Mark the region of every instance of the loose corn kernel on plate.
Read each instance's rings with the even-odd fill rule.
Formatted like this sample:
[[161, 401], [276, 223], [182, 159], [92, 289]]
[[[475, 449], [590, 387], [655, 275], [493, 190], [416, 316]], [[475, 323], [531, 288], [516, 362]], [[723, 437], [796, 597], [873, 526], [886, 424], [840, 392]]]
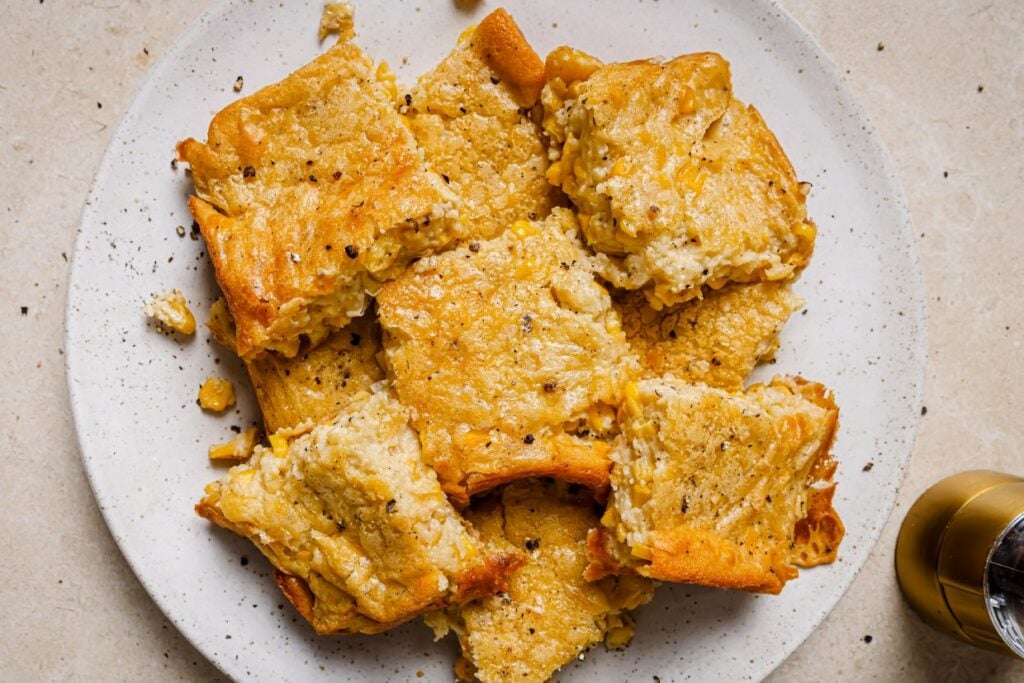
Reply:
[[[273, 568], [247, 540], [214, 528], [192, 510], [205, 485], [224, 476], [224, 465], [251, 451], [263, 428], [244, 365], [230, 348], [214, 341], [204, 323], [220, 294], [204, 241], [193, 229], [187, 201], [194, 183], [175, 159], [175, 144], [189, 136], [202, 137], [213, 115], [235, 100], [280, 80], [328, 48], [316, 35], [324, 4], [312, 1], [230, 0], [216, 3], [159, 59], [122, 122], [98, 171], [74, 253], [66, 321], [68, 384], [82, 455], [99, 507], [127, 560], [158, 606], [188, 639], [226, 675], [239, 680], [452, 680], [459, 645], [453, 636], [435, 643], [433, 630], [417, 618], [381, 635], [317, 636], [275, 585]], [[636, 609], [633, 642], [623, 649], [591, 648], [558, 671], [557, 680], [751, 680], [763, 678], [797, 648], [836, 604], [867, 558], [892, 508], [911, 449], [920, 407], [925, 341], [921, 271], [905, 200], [872, 127], [825, 53], [782, 9], [767, 0], [509, 2], [503, 3], [541, 57], [566, 44], [609, 62], [704, 52], [720, 53], [730, 63], [734, 92], [755, 105], [809, 190], [806, 210], [817, 226], [813, 256], [793, 290], [801, 302], [784, 295], [766, 304], [793, 313], [774, 347], [758, 351], [775, 362], [754, 370], [753, 380], [767, 382], [776, 374], [801, 375], [831, 388], [842, 411], [834, 451], [839, 462], [834, 506], [847, 530], [836, 563], [804, 570], [776, 596], [664, 583], [652, 601]], [[375, 59], [388, 61], [398, 84], [411, 84], [446, 57], [464, 31], [498, 6], [490, 3], [384, 1], [356, 3], [355, 43]], [[634, 250], [635, 261], [598, 263], [603, 280], [627, 285], [653, 273], [657, 290], [650, 310], [613, 296], [612, 307], [632, 306], [624, 325], [657, 325], [658, 334], [646, 335], [641, 368], [662, 368], [672, 331], [700, 324], [705, 318], [667, 315], [659, 309], [693, 295], [675, 284], [681, 272], [692, 281], [753, 273], [746, 265], [726, 264], [707, 274], [655, 247], [640, 247], [603, 212], [603, 200], [579, 183], [579, 201], [591, 206], [579, 229], [588, 239]], [[438, 121], [418, 111], [409, 129], [444, 150], [444, 136], [429, 137]], [[698, 193], [709, 188], [704, 176], [682, 165], [674, 176]], [[675, 372], [713, 378], [716, 368], [673, 360]], [[286, 430], [268, 441], [270, 456], [286, 456], [290, 438]], [[538, 162], [538, 151], [513, 135], [523, 166]], [[562, 167], [545, 175], [563, 188], [580, 180]], [[630, 221], [671, 213], [637, 203]], [[608, 415], [591, 408], [585, 430], [599, 430]], [[505, 510], [529, 495], [506, 487]], [[563, 74], [590, 69], [585, 60], [566, 60]], [[654, 167], [674, 164], [670, 149], [650, 159]], [[554, 442], [539, 433], [516, 436], [530, 445]], [[612, 615], [607, 627], [621, 640], [622, 618]], [[727, 288], [711, 304], [730, 311]], [[280, 364], [261, 368], [263, 378], [289, 369]], [[641, 602], [638, 592], [619, 598], [630, 607]], [[435, 631], [451, 627], [440, 617], [429, 620]], [[540, 197], [537, 204], [547, 211], [558, 198]], [[572, 301], [573, 310], [592, 310], [590, 301]], [[460, 107], [437, 92], [438, 106]], [[768, 266], [780, 274], [796, 260]], [[522, 329], [542, 324], [518, 317]], [[612, 177], [630, 173], [624, 160]], [[467, 431], [466, 448], [481, 447]], [[441, 161], [458, 170], [459, 156]], [[485, 525], [488, 511], [472, 513]], [[757, 324], [773, 325], [769, 312]], [[526, 550], [537, 541], [525, 533]]]

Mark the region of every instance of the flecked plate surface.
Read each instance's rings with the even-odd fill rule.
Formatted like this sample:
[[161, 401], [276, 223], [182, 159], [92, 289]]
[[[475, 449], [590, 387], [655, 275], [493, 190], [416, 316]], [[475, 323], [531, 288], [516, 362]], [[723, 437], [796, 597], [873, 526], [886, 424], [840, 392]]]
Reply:
[[[179, 288], [202, 320], [217, 292], [201, 239], [192, 239], [185, 200], [191, 185], [182, 168], [171, 169], [174, 143], [189, 135], [201, 137], [212, 114], [237, 96], [232, 87], [241, 75], [244, 95], [283, 76], [316, 54], [320, 3], [230, 0], [206, 13], [154, 69], [115, 136], [97, 177], [74, 254], [67, 313], [67, 366], [74, 417], [89, 479], [113, 536], [154, 600], [185, 635], [220, 668], [237, 679], [294, 680], [436, 679], [450, 680], [454, 643], [435, 644], [423, 624], [412, 623], [384, 636], [316, 639], [275, 591], [267, 564], [247, 543], [198, 519], [191, 510], [204, 485], [222, 472], [206, 462], [206, 446], [257, 420], [253, 399], [242, 390], [237, 410], [224, 416], [206, 415], [194, 404], [197, 387], [208, 374], [223, 374], [246, 386], [240, 366], [201, 331], [186, 342], [157, 333], [144, 318], [143, 305], [153, 293]], [[708, 50], [720, 51], [732, 63], [736, 95], [757, 105], [787, 151], [801, 178], [814, 183], [809, 208], [819, 227], [817, 253], [796, 288], [809, 303], [785, 328], [777, 365], [758, 371], [762, 378], [779, 371], [799, 373], [833, 387], [841, 407], [837, 506], [849, 530], [837, 564], [803, 572], [778, 598], [665, 585], [652, 604], [640, 609], [635, 642], [621, 654], [596, 649], [566, 669], [560, 679], [644, 680], [759, 679], [768, 673], [811, 632], [851, 583], [889, 515], [912, 444], [920, 397], [925, 343], [920, 270], [903, 195], [866, 119], [819, 48], [780, 9], [765, 0], [732, 0], [544, 3], [537, 1], [506, 3], [540, 54], [566, 42], [610, 60]], [[409, 82], [444, 56], [462, 30], [492, 8], [486, 3], [416, 3], [399, 0], [357, 4], [357, 42]]]

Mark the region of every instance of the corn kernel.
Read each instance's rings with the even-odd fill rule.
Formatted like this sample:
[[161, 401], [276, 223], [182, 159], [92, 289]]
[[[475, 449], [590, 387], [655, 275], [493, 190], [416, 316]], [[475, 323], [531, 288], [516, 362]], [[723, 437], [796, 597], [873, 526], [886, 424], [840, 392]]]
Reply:
[[562, 177], [562, 165], [560, 161], [556, 161], [549, 166], [545, 174], [546, 178], [550, 184], [557, 186], [561, 185]]
[[642, 407], [639, 402], [637, 384], [634, 382], [629, 382], [625, 388], [625, 405], [630, 414], [635, 417], [639, 417], [642, 413]]
[[816, 237], [816, 227], [811, 221], [798, 223], [793, 229], [794, 233], [802, 243], [812, 245]]
[[632, 556], [645, 560], [650, 560], [653, 558], [653, 554], [651, 550], [648, 546], [641, 544], [635, 544], [630, 548]]
[[655, 149], [655, 165], [658, 170], [663, 170], [667, 162], [668, 155], [666, 148], [662, 145], [658, 145]]
[[378, 66], [376, 72], [376, 79], [386, 90], [392, 100], [397, 100], [398, 94], [396, 80], [396, 76], [386, 61], [381, 61]]
[[604, 65], [600, 60], [579, 50], [565, 46], [561, 46], [552, 51], [546, 59], [545, 70], [549, 80], [560, 79], [566, 84], [570, 84], [576, 81], [584, 81], [595, 71]]
[[273, 453], [276, 457], [284, 457], [288, 452], [288, 439], [283, 435], [275, 432], [268, 437]]
[[632, 165], [626, 158], [620, 158], [612, 165], [611, 174], [614, 177], [627, 175], [632, 169]]
[[243, 431], [227, 442], [211, 445], [208, 450], [208, 457], [215, 461], [228, 461], [237, 462], [246, 460], [251, 456], [256, 444], [256, 439], [258, 432], [257, 428], [253, 427]]
[[687, 86], [682, 86], [678, 98], [678, 113], [682, 115], [688, 115], [696, 112], [696, 95], [694, 91]]
[[683, 168], [678, 175], [678, 179], [694, 192], [699, 193], [702, 189], [706, 176], [698, 165], [690, 165]]
[[616, 511], [611, 507], [607, 507], [602, 516], [600, 522], [603, 526], [610, 528], [614, 526], [618, 522]]
[[228, 380], [212, 376], [207, 378], [199, 389], [198, 398], [199, 404], [202, 409], [217, 412], [221, 412], [234, 405], [236, 399], [232, 383]]
[[456, 42], [460, 45], [472, 37], [476, 30], [477, 26], [475, 25], [470, 25], [460, 33]]
[[188, 306], [187, 301], [182, 293], [175, 289], [168, 293], [156, 296], [145, 308], [146, 314], [165, 327], [184, 335], [190, 335], [194, 333], [196, 325], [195, 319]]
[[524, 220], [517, 220], [512, 225], [510, 229], [511, 231], [517, 238], [522, 239], [537, 234], [537, 229], [535, 225], [528, 221]]

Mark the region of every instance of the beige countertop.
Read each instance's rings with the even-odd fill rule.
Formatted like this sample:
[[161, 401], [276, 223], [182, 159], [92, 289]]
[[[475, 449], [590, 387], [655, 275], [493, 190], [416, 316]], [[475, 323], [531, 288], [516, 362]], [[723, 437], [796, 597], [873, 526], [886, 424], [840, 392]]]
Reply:
[[[1024, 680], [1024, 663], [974, 649], [932, 633], [901, 601], [892, 570], [895, 532], [908, 506], [924, 488], [945, 474], [979, 466], [1024, 473], [1024, 357], [1020, 340], [1024, 327], [1024, 300], [1018, 291], [1024, 255], [1024, 5], [1019, 0], [893, 3], [886, 0], [785, 0], [782, 4], [813, 34], [843, 71], [888, 148], [908, 196], [920, 242], [928, 294], [929, 349], [924, 416], [898, 505], [871, 557], [845, 597], [818, 630], [775, 674], [774, 680]], [[63, 373], [63, 313], [68, 262], [87, 189], [114, 128], [151, 65], [207, 3], [184, 0], [23, 0], [0, 5], [5, 36], [0, 45], [0, 259], [7, 265], [0, 272], [0, 406], [3, 452], [0, 458], [0, 536], [7, 579], [1, 582], [0, 680], [214, 680], [220, 676], [174, 629], [145, 594], [110, 538], [89, 490], [76, 448]]]

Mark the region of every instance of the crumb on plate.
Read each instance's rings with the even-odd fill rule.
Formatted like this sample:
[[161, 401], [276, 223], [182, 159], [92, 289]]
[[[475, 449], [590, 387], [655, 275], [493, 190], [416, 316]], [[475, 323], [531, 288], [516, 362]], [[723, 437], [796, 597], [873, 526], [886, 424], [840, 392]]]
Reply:
[[216, 444], [210, 446], [208, 452], [209, 460], [234, 463], [246, 461], [250, 458], [255, 448], [259, 431], [255, 426], [242, 431], [229, 441]]
[[188, 302], [180, 290], [174, 289], [169, 292], [161, 295], [157, 295], [146, 305], [145, 310], [147, 316], [154, 319], [165, 328], [186, 335], [193, 335], [196, 325], [194, 316], [188, 306]]
[[235, 404], [235, 393], [232, 383], [228, 380], [222, 378], [210, 376], [204, 382], [200, 388], [198, 395], [198, 402], [202, 409], [214, 412], [222, 412]]

